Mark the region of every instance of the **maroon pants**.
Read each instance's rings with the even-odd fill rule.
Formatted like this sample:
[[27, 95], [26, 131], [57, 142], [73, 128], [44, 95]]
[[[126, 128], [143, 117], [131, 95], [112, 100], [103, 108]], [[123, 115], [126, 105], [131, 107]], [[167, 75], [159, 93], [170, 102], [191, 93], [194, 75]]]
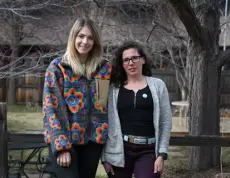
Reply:
[[155, 152], [155, 144], [148, 145], [134, 144], [126, 142], [124, 142], [125, 165], [125, 167], [124, 168], [118, 167], [113, 166], [114, 171], [115, 175], [108, 174], [109, 178], [132, 178], [133, 173], [135, 177], [136, 178], [160, 178], [160, 174], [158, 173], [154, 173]]

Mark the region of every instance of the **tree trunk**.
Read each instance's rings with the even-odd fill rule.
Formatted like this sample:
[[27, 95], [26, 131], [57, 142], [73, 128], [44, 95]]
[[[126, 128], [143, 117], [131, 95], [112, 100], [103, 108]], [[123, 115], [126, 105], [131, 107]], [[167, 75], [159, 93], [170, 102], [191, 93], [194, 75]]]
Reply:
[[[197, 50], [192, 53], [193, 57], [191, 68], [192, 74], [192, 79], [190, 85], [190, 99], [189, 97], [190, 105], [190, 117], [189, 130], [189, 135], [193, 136], [204, 135], [219, 135], [220, 131], [219, 120], [219, 92], [220, 72], [220, 68], [215, 66], [211, 63], [213, 55], [209, 55], [201, 50]], [[189, 168], [196, 170], [202, 170], [217, 166], [220, 164], [220, 147], [191, 147], [189, 157]]]
[[187, 87], [182, 87], [180, 88], [181, 92], [181, 100], [183, 101], [187, 101], [188, 96], [188, 92]]
[[[15, 65], [11, 65], [10, 70], [10, 77], [8, 79], [8, 89], [7, 104], [12, 105], [14, 105], [16, 102], [16, 86], [15, 82], [16, 82], [14, 74], [16, 65], [14, 64]], [[14, 41], [11, 46], [12, 51], [11, 54], [11, 63], [14, 62], [15, 58], [18, 57], [18, 43], [17, 45]]]
[[16, 88], [15, 81], [16, 83], [14, 72], [15, 74], [15, 68], [17, 64], [15, 62], [12, 66], [12, 62], [14, 62], [19, 56], [19, 44], [21, 39], [22, 33], [22, 21], [19, 16], [16, 15], [11, 12], [10, 12], [9, 16], [10, 20], [9, 24], [11, 25], [11, 42], [10, 40], [11, 46], [11, 65], [9, 70], [10, 74], [10, 76], [8, 79], [8, 87], [7, 100], [7, 104], [12, 105], [14, 105], [16, 102]]
[[[174, 7], [179, 17], [183, 23], [190, 37], [190, 44], [189, 61], [190, 65], [189, 80], [189, 102], [190, 106], [189, 111], [189, 135], [195, 136], [202, 135], [219, 135], [220, 128], [219, 109], [219, 99], [220, 95], [219, 91], [220, 73], [220, 68], [217, 64], [219, 59], [218, 55], [220, 54], [219, 49], [220, 18], [220, 14], [218, 0], [169, 0]], [[219, 165], [220, 148], [212, 147], [193, 147], [190, 149], [189, 162], [189, 166], [193, 169], [199, 169], [197, 170], [207, 169]]]
[[16, 102], [16, 98], [15, 93], [16, 95], [15, 79], [13, 77], [9, 77], [8, 80], [8, 85], [7, 100], [7, 104], [10, 105], [14, 105]]

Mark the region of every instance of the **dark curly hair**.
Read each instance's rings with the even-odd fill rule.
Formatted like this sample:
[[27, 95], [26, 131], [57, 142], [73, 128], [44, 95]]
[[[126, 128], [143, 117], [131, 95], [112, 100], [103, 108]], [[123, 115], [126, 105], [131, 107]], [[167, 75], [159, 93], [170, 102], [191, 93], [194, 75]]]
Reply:
[[114, 57], [112, 61], [112, 70], [111, 74], [110, 83], [111, 84], [116, 87], [124, 86], [127, 80], [127, 75], [123, 67], [123, 65], [122, 56], [124, 51], [129, 49], [133, 48], [137, 50], [140, 56], [144, 56], [143, 57], [145, 61], [145, 64], [143, 64], [142, 74], [145, 76], [152, 76], [151, 66], [152, 68], [152, 66], [147, 54], [144, 49], [139, 43], [132, 41], [125, 41], [116, 51]]

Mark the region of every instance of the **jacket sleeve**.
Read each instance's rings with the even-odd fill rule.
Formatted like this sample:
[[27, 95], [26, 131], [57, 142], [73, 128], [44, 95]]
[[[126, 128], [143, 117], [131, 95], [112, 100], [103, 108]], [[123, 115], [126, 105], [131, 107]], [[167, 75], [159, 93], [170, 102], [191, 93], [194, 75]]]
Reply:
[[[45, 78], [43, 96], [43, 115], [44, 127], [45, 141], [51, 145], [51, 149], [54, 155], [57, 156], [60, 151], [68, 150], [72, 147], [71, 146], [68, 135], [66, 135], [68, 132], [69, 127], [68, 124], [66, 108], [62, 90], [63, 90], [62, 84], [63, 80], [63, 78], [60, 70], [55, 66], [51, 64], [50, 65], [47, 69], [45, 74]], [[65, 120], [67, 121], [65, 122], [61, 122]]]
[[169, 144], [170, 134], [172, 127], [172, 115], [170, 103], [169, 98], [168, 91], [164, 82], [162, 80], [161, 90], [159, 99], [160, 107], [160, 112], [159, 129], [159, 151], [157, 152], [162, 153], [168, 153], [168, 148]]
[[111, 151], [110, 145], [113, 145], [114, 141], [113, 139], [115, 134], [116, 134], [115, 125], [116, 125], [114, 121], [114, 107], [115, 109], [114, 105], [115, 101], [113, 99], [113, 88], [110, 84], [108, 98], [108, 113], [107, 111], [108, 117], [108, 137], [106, 142], [103, 148], [101, 158], [101, 162], [103, 162], [107, 161], [106, 158], [106, 151], [107, 153], [110, 149]]

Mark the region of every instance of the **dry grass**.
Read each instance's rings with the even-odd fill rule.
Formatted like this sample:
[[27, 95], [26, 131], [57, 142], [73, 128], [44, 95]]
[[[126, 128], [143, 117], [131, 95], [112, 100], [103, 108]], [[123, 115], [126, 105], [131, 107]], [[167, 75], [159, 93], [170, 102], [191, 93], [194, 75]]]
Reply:
[[8, 130], [12, 132], [17, 131], [34, 130], [38, 130], [42, 129], [42, 117], [41, 113], [37, 112], [8, 112], [7, 115], [7, 124]]

